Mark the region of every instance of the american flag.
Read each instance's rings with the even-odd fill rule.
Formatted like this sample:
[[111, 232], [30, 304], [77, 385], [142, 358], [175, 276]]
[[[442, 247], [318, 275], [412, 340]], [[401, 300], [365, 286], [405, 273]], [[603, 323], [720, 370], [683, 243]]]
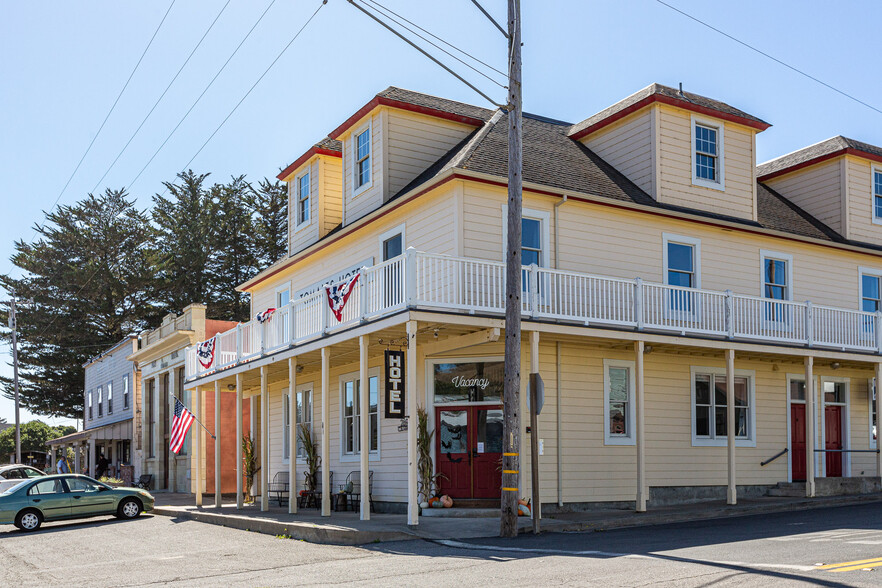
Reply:
[[170, 436], [170, 451], [177, 455], [183, 446], [186, 436], [194, 420], [192, 413], [187, 409], [180, 400], [176, 399], [171, 431]]
[[263, 323], [270, 320], [275, 312], [276, 308], [269, 308], [264, 311], [257, 314], [255, 317], [258, 323]]
[[351, 280], [345, 283], [337, 285], [326, 285], [325, 288], [327, 295], [329, 307], [338, 321], [342, 321], [342, 316], [343, 310], [351, 294], [360, 275], [358, 272]]
[[210, 368], [214, 361], [215, 343], [215, 338], [213, 337], [199, 344], [198, 344], [196, 353], [199, 362], [202, 367], [206, 369]]

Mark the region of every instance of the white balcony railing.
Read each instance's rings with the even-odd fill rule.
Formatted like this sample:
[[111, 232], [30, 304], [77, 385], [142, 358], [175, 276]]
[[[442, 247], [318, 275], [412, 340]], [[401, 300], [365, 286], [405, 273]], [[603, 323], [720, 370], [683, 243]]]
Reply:
[[[527, 266], [522, 269], [523, 282], [522, 313], [535, 319], [719, 337], [734, 340], [761, 341], [882, 354], [882, 313], [871, 313], [796, 302], [775, 300], [724, 292], [695, 289], [558, 270]], [[324, 288], [276, 310], [271, 319], [263, 323], [252, 320], [216, 336], [214, 357], [198, 362], [197, 345], [187, 349], [186, 374], [188, 379], [258, 358], [406, 308], [504, 315], [505, 268], [503, 263], [420, 252], [410, 249], [405, 254], [369, 268], [363, 268], [339, 320], [331, 312]]]

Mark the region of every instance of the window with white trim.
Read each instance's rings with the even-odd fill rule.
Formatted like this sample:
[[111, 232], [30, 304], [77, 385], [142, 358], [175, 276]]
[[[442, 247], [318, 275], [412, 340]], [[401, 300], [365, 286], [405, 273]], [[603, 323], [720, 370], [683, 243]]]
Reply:
[[714, 182], [719, 182], [718, 147], [718, 129], [707, 125], [696, 123], [694, 127], [695, 131], [695, 153], [696, 157], [695, 176], [696, 178]]
[[103, 415], [103, 391], [101, 387], [99, 387], [97, 397], [98, 395], [98, 417], [102, 417]]
[[108, 407], [107, 411], [109, 415], [113, 413], [113, 389], [112, 382], [107, 384], [107, 403]]
[[354, 167], [355, 179], [355, 188], [357, 189], [369, 183], [371, 179], [371, 167], [370, 163], [371, 157], [371, 129], [369, 127], [355, 136], [355, 163]]
[[123, 408], [128, 410], [129, 406], [129, 375], [124, 375], [122, 380], [123, 384]]
[[290, 289], [288, 288], [277, 291], [276, 308], [282, 308], [290, 302]]
[[604, 360], [604, 442], [608, 445], [630, 445], [635, 444], [635, 430], [636, 422], [634, 402], [635, 386], [634, 361]]
[[878, 417], [876, 407], [876, 394], [875, 377], [868, 380], [868, 396], [870, 405], [869, 410], [870, 419], [869, 420], [869, 435], [870, 441], [869, 445], [871, 449], [876, 449], [878, 445], [877, 436], [877, 419]]
[[[792, 301], [792, 255], [765, 251], [761, 251], [761, 265], [762, 297], [769, 300], [778, 301]], [[769, 302], [764, 305], [765, 318], [767, 321], [784, 322], [790, 322], [792, 310], [788, 305]]]
[[296, 192], [297, 196], [296, 217], [296, 223], [298, 226], [308, 222], [310, 218], [310, 173], [306, 172], [297, 179], [297, 183]]
[[873, 220], [882, 223], [882, 170], [873, 167]]
[[[360, 411], [360, 381], [357, 375], [344, 379], [341, 386], [343, 414], [342, 452], [344, 456], [360, 455], [360, 429], [362, 422]], [[369, 409], [368, 420], [370, 445], [369, 452], [374, 453], [378, 451], [378, 412], [379, 378], [375, 374], [368, 377], [369, 385]]]
[[311, 387], [305, 387], [296, 391], [296, 422], [298, 429], [296, 455], [298, 459], [305, 460], [306, 456], [306, 448], [303, 444], [299, 434], [302, 427], [312, 432], [313, 404], [312, 400], [313, 392]]
[[[725, 444], [727, 435], [727, 384], [725, 371], [695, 369], [692, 376], [693, 432], [693, 441], [695, 445], [709, 444]], [[742, 441], [749, 441], [753, 439], [753, 400], [752, 377], [737, 374], [734, 378], [735, 422], [735, 439]]]
[[283, 405], [282, 409], [283, 413], [283, 460], [288, 461], [290, 458], [290, 434], [291, 430], [290, 409], [290, 393], [285, 393], [283, 396]]
[[88, 418], [91, 419], [93, 418], [93, 395], [92, 391], [89, 391], [87, 395], [88, 409]]
[[882, 276], [863, 273], [861, 275], [861, 309], [866, 312], [876, 312], [882, 309]]
[[[670, 286], [675, 286], [679, 288], [700, 288], [700, 241], [693, 238], [663, 234], [664, 250], [663, 254], [665, 283]], [[692, 313], [695, 308], [695, 301], [693, 293], [680, 290], [676, 290], [668, 292], [668, 305], [671, 310]]]

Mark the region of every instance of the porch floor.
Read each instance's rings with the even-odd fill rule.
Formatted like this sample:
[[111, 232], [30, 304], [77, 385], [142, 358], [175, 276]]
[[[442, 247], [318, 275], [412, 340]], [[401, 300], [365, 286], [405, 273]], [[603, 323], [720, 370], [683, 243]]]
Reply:
[[[330, 517], [322, 517], [318, 509], [300, 509], [297, 515], [288, 514], [287, 508], [272, 504], [268, 512], [261, 512], [258, 505], [249, 505], [237, 511], [234, 499], [224, 496], [222, 508], [218, 509], [213, 505], [213, 496], [204, 497], [204, 507], [195, 507], [193, 494], [157, 493], [154, 514], [197, 521], [324, 544], [353, 545], [381, 542], [418, 539], [437, 540], [458, 540], [499, 535], [499, 518], [421, 517], [418, 527], [408, 527], [405, 514], [371, 513], [371, 521], [360, 521], [358, 512], [332, 512]], [[855, 504], [869, 502], [882, 502], [882, 493], [869, 495], [814, 498], [772, 497], [741, 499], [737, 505], [730, 506], [721, 501], [715, 501], [651, 508], [645, 513], [637, 513], [632, 510], [616, 510], [600, 508], [591, 510], [543, 515], [540, 529], [545, 532], [589, 531], [684, 522]], [[519, 517], [520, 533], [531, 532], [531, 519]]]

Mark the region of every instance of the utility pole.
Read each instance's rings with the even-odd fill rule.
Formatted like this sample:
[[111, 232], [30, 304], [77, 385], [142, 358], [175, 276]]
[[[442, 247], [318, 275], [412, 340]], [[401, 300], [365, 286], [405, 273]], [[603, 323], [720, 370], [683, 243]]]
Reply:
[[12, 332], [13, 362], [14, 376], [15, 427], [15, 463], [21, 463], [20, 413], [19, 381], [17, 335], [16, 300], [15, 294], [13, 294], [10, 305], [9, 325]]
[[505, 370], [503, 397], [504, 429], [500, 536], [505, 537], [516, 537], [518, 532], [518, 511], [520, 451], [520, 385], [522, 265], [521, 247], [522, 215], [522, 121], [520, 0], [508, 0], [509, 79], [508, 112], [509, 149], [508, 158], [508, 195], [506, 265]]

